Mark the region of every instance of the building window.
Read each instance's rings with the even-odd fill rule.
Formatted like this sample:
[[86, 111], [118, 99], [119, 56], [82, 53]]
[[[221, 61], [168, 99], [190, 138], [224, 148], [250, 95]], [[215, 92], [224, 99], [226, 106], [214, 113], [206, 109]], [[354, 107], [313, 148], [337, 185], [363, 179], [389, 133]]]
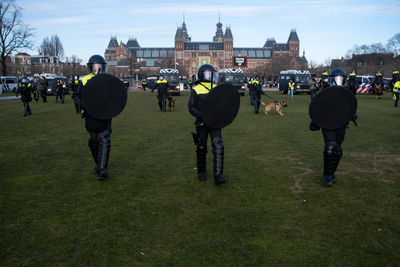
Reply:
[[153, 50], [152, 52], [152, 56], [153, 58], [157, 58], [160, 57], [160, 51], [158, 50]]
[[209, 53], [203, 52], [201, 52], [200, 51], [199, 56], [209, 56]]
[[192, 58], [196, 58], [197, 57], [195, 52], [192, 52]]
[[167, 57], [167, 51], [165, 50], [161, 50], [160, 53], [160, 57]]
[[262, 50], [257, 50], [256, 53], [256, 57], [259, 58], [263, 58], [264, 56], [264, 54]]
[[143, 51], [141, 50], [140, 50], [136, 51], [137, 58], [138, 57], [143, 57]]
[[208, 44], [199, 44], [199, 50], [210, 50], [210, 49]]
[[213, 58], [216, 58], [217, 57], [217, 53], [215, 52], [213, 52], [212, 55]]
[[144, 51], [144, 57], [149, 57], [147, 58], [151, 57], [151, 51], [146, 51], [148, 50]]
[[248, 50], [248, 55], [249, 57], [253, 57], [254, 59], [255, 55], [255, 51], [254, 50], [250, 50], [249, 52]]

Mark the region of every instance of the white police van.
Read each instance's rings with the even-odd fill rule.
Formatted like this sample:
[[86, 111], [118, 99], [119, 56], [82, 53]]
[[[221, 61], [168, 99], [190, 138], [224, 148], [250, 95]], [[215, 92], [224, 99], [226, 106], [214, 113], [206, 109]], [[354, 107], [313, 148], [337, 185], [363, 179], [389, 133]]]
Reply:
[[18, 88], [18, 80], [16, 76], [0, 76], [0, 85], [2, 93], [5, 92], [16, 92]]

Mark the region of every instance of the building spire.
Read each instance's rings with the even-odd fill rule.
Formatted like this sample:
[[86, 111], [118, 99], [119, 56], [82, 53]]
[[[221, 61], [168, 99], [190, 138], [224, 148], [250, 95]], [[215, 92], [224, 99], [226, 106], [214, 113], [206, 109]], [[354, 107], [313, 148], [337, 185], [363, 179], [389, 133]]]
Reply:
[[185, 13], [183, 11], [183, 25], [185, 22]]

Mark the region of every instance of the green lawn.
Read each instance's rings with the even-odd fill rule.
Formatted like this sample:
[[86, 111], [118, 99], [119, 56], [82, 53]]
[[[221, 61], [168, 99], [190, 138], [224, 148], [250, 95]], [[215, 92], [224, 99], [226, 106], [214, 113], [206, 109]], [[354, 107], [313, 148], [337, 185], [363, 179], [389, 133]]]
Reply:
[[226, 185], [215, 186], [212, 177], [212, 149], [209, 143], [208, 164], [208, 181], [202, 182], [196, 179], [195, 150], [190, 133], [194, 128], [193, 119], [187, 109], [188, 94], [176, 98], [176, 112], [159, 113], [155, 94], [137, 92], [129, 93], [128, 102], [124, 112], [113, 120], [112, 146], [109, 166], [110, 177], [101, 183], [90, 172], [94, 165], [87, 145], [88, 135], [84, 128], [84, 120], [75, 114], [72, 100], [68, 95], [64, 105], [54, 103], [54, 97], [49, 97], [47, 104], [31, 102], [32, 116], [23, 118], [23, 106], [20, 100], [0, 101], [0, 266], [46, 266], [69, 265], [113, 266], [162, 265], [197, 266], [282, 265], [313, 266], [400, 266], [400, 260], [400, 138], [400, 109], [395, 109], [389, 93], [380, 101], [373, 96], [359, 96], [359, 126], [350, 125], [343, 145], [343, 156], [337, 172], [338, 182], [331, 189], [321, 185], [323, 142], [321, 132], [309, 132], [308, 95], [295, 96], [294, 101], [275, 93], [267, 93], [278, 100], [287, 100], [289, 107], [283, 110], [285, 117], [281, 117], [274, 111], [267, 117], [261, 114], [255, 115], [247, 97], [241, 97], [241, 109], [235, 121], [223, 131]]

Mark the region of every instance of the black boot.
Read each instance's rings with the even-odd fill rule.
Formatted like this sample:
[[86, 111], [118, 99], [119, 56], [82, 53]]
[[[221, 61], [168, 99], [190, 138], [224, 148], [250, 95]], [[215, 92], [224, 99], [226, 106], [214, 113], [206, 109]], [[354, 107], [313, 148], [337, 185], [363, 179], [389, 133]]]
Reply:
[[342, 151], [341, 147], [337, 146], [337, 144], [332, 142], [333, 143], [328, 143], [325, 145], [324, 156], [324, 170], [323, 177], [324, 185], [329, 186], [336, 182], [336, 177], [334, 174], [336, 170], [342, 155]]
[[224, 152], [224, 146], [221, 137], [216, 137], [212, 140], [214, 159], [214, 164], [213, 169], [214, 181], [216, 185], [219, 185], [225, 183], [225, 179], [223, 175]]
[[97, 140], [97, 133], [91, 133], [91, 137], [89, 138], [88, 145], [92, 154], [93, 158], [95, 162], [95, 166], [92, 172], [92, 174], [99, 174], [99, 162], [98, 160], [99, 144]]
[[163, 111], [162, 101], [159, 100], [158, 103], [160, 110], [161, 111]]
[[206, 159], [207, 149], [206, 144], [201, 144], [199, 139], [196, 152], [197, 160], [197, 168], [198, 176], [197, 176], [199, 180], [204, 181], [206, 180], [207, 173], [206, 172]]
[[99, 151], [98, 155], [99, 169], [98, 180], [103, 180], [108, 177], [108, 168], [107, 170], [108, 165], [109, 153], [110, 155], [111, 140], [110, 135], [108, 129], [104, 132], [100, 133]]

